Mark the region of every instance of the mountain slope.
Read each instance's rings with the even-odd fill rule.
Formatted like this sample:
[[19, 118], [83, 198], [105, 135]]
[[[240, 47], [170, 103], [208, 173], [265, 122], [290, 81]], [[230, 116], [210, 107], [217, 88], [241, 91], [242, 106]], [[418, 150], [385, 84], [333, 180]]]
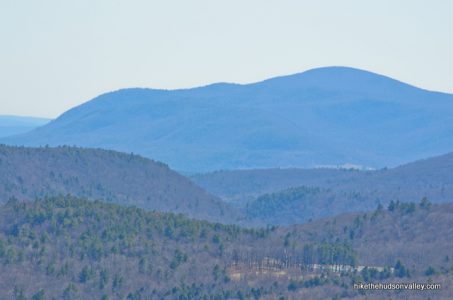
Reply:
[[348, 163], [376, 168], [396, 165], [453, 150], [453, 95], [422, 90], [383, 76], [360, 70], [342, 67], [329, 67], [311, 70], [303, 73], [270, 79], [262, 82], [244, 85], [221, 83], [198, 88], [178, 90], [126, 89], [102, 95], [63, 114], [53, 122], [26, 134], [0, 140], [6, 143], [24, 145], [59, 145], [63, 144], [105, 148], [137, 153], [166, 163], [180, 171], [195, 172], [225, 169], [287, 167], [311, 167], [321, 165], [340, 165]]
[[163, 164], [135, 155], [97, 149], [86, 149], [69, 147], [47, 148], [29, 148], [4, 146], [0, 146], [0, 198], [4, 201], [12, 197], [20, 199], [32, 199], [49, 195], [70, 194], [91, 199], [100, 199], [125, 205], [133, 205], [150, 210], [167, 211], [183, 213], [191, 217], [227, 222], [235, 221], [238, 216], [235, 210], [207, 193], [184, 177], [173, 171]]
[[295, 168], [283, 169], [259, 169], [223, 171], [195, 174], [190, 176], [191, 180], [206, 190], [228, 202], [232, 202], [240, 205], [248, 201], [253, 200], [259, 196], [270, 193], [278, 192], [290, 188], [302, 186], [306, 186], [327, 187], [341, 185], [366, 172], [356, 170], [336, 169], [328, 169], [324, 168], [314, 169], [299, 169]]
[[[360, 264], [371, 265], [391, 265], [399, 259], [419, 272], [426, 269], [430, 264], [438, 269], [444, 264], [446, 256], [450, 255], [448, 249], [453, 242], [452, 239], [446, 238], [435, 245], [429, 246], [434, 241], [433, 237], [440, 232], [449, 238], [453, 235], [451, 224], [453, 213], [453, 203], [433, 204], [426, 200], [416, 202], [394, 202], [386, 207], [381, 207], [374, 210], [360, 213], [357, 212], [337, 215], [300, 225], [289, 226], [287, 232], [292, 232], [288, 239], [290, 244], [294, 242], [303, 243], [318, 241], [332, 242], [336, 240], [349, 240], [352, 246], [357, 252]], [[427, 247], [433, 249], [433, 253], [425, 253], [420, 247]], [[426, 257], [421, 257], [422, 252]]]
[[407, 201], [425, 197], [436, 203], [453, 201], [453, 153], [422, 160], [390, 169], [370, 171], [322, 169], [280, 169], [225, 171], [195, 175], [190, 178], [208, 191], [235, 205], [244, 209], [250, 217], [262, 219], [270, 224], [288, 224], [303, 223], [310, 219], [315, 219], [347, 212], [369, 210], [375, 208], [379, 203], [386, 205], [393, 200]]
[[226, 200], [239, 202], [253, 199], [260, 195], [300, 186], [313, 186], [327, 188], [349, 190], [377, 190], [391, 194], [395, 198], [414, 198], [422, 195], [427, 196], [435, 202], [447, 201], [449, 196], [453, 195], [453, 153], [420, 160], [394, 168], [371, 171], [362, 171], [350, 169], [328, 169], [324, 168], [314, 169], [265, 169], [222, 171], [192, 175], [190, 178], [196, 183], [208, 191]]
[[13, 116], [5, 115], [0, 115], [0, 137], [4, 137], [14, 135], [25, 133], [34, 129], [39, 126], [44, 125], [50, 121], [50, 119], [30, 117]]
[[[392, 210], [379, 210], [366, 214], [343, 215], [303, 225], [286, 228], [244, 229], [237, 226], [216, 224], [188, 219], [179, 215], [152, 212], [70, 197], [55, 197], [29, 202], [11, 200], [0, 207], [0, 299], [38, 299], [40, 294], [50, 299], [228, 299], [279, 299], [282, 295], [286, 299], [330, 299], [335, 297], [361, 299], [379, 299], [406, 296], [411, 299], [451, 299], [453, 266], [449, 257], [453, 241], [445, 238], [452, 235], [453, 205], [432, 205], [425, 203], [395, 206]], [[361, 292], [351, 288], [354, 282], [415, 282], [424, 283], [430, 280], [443, 285], [439, 291], [367, 291]], [[336, 263], [346, 268], [343, 272], [313, 269], [315, 265], [329, 268]]]

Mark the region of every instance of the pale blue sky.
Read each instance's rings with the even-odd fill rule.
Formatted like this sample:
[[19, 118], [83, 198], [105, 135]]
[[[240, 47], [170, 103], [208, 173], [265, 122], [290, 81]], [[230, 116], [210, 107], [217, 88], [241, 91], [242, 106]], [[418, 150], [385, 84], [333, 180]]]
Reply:
[[428, 89], [453, 93], [453, 1], [434, 0], [430, 1], [362, 1], [339, 0], [327, 1], [267, 1], [263, 0], [191, 1], [80, 0], [74, 1], [52, 0], [0, 0], [0, 114], [10, 114], [55, 117], [70, 108], [107, 91], [128, 87], [176, 88], [197, 86], [220, 81], [244, 83], [257, 81], [271, 77], [299, 72], [315, 67], [334, 65], [352, 66], [380, 73]]

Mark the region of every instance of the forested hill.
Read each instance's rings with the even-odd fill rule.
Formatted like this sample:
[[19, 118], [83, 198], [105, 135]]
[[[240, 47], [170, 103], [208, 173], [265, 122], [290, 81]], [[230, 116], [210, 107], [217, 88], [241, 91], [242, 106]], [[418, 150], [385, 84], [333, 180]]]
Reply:
[[190, 176], [191, 180], [211, 193], [218, 196], [228, 202], [236, 202], [239, 204], [256, 198], [262, 195], [281, 191], [290, 188], [302, 186], [325, 187], [340, 185], [348, 182], [353, 178], [359, 176], [363, 173], [357, 170], [336, 169], [320, 168], [316, 169], [280, 168], [272, 169], [227, 170], [196, 174]]
[[269, 224], [300, 224], [312, 219], [334, 215], [347, 212], [371, 210], [379, 203], [386, 205], [391, 201], [408, 201], [425, 197], [434, 203], [453, 202], [453, 153], [448, 154], [418, 161], [391, 169], [384, 169], [373, 171], [364, 171], [340, 169], [278, 169], [223, 171], [192, 176], [191, 179], [206, 190], [245, 210], [250, 217], [259, 219]]
[[20, 199], [32, 199], [48, 195], [70, 194], [91, 199], [99, 199], [124, 205], [132, 205], [150, 210], [167, 211], [182, 213], [195, 218], [226, 222], [236, 222], [239, 215], [236, 211], [215, 197], [210, 195], [181, 175], [173, 171], [163, 164], [136, 155], [98, 149], [86, 149], [71, 147], [63, 147], [51, 148], [47, 147], [35, 148], [0, 146], [0, 201], [5, 201], [12, 197]]
[[206, 190], [226, 200], [237, 201], [252, 199], [262, 195], [300, 186], [308, 186], [353, 191], [374, 190], [381, 194], [386, 194], [390, 197], [403, 199], [427, 196], [433, 201], [445, 201], [453, 192], [453, 152], [444, 155], [427, 158], [393, 168], [370, 171], [362, 171], [351, 169], [331, 169], [327, 168], [307, 169], [292, 168], [288, 169], [263, 169], [220, 171], [202, 174], [192, 175], [191, 179]]
[[26, 134], [0, 139], [3, 143], [32, 146], [57, 145], [73, 145], [117, 150], [136, 153], [166, 163], [175, 170], [190, 172], [202, 172], [226, 169], [294, 167], [309, 167], [350, 164], [376, 168], [390, 167], [415, 160], [452, 151], [453, 147], [451, 114], [453, 116], [453, 95], [423, 90], [384, 76], [348, 67], [327, 67], [310, 70], [302, 73], [274, 78], [257, 83], [240, 85], [222, 83], [182, 90], [127, 89], [106, 93], [69, 110], [50, 123]]
[[[452, 205], [432, 205], [428, 202], [404, 204], [400, 203], [365, 214], [344, 215], [290, 228], [244, 229], [234, 225], [223, 225], [188, 219], [182, 216], [169, 213], [147, 212], [141, 209], [85, 200], [66, 196], [40, 199], [28, 203], [12, 199], [0, 207], [0, 299], [283, 299], [330, 299], [334, 298], [379, 299], [404, 295], [409, 299], [451, 299], [453, 292], [451, 288], [453, 267], [451, 259], [453, 210]], [[433, 282], [442, 284], [441, 291], [359, 291], [352, 289], [353, 282]], [[341, 265], [342, 272], [333, 268]]]

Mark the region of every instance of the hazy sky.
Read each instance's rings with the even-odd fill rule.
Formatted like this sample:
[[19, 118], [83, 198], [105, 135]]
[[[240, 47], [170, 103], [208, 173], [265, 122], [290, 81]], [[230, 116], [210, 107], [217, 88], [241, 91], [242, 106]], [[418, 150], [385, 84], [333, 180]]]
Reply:
[[315, 67], [334, 65], [352, 66], [380, 73], [425, 88], [453, 93], [453, 1], [439, 0], [427, 1], [339, 0], [287, 1], [246, 0], [238, 1], [190, 1], [79, 0], [75, 1], [53, 0], [0, 0], [0, 114], [10, 114], [55, 117], [63, 112], [104, 92], [128, 87], [176, 88], [197, 86], [220, 81], [245, 83], [303, 71]]

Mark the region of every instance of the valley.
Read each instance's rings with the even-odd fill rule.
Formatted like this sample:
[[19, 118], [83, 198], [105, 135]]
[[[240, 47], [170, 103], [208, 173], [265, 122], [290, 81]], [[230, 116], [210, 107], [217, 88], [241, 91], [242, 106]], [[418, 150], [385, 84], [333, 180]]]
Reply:
[[[126, 89], [103, 94], [64, 113], [50, 123], [34, 123], [28, 132], [0, 138], [0, 200], [0, 299], [26, 300], [61, 299], [286, 299], [451, 299], [453, 279], [452, 249], [453, 245], [453, 158], [449, 124], [452, 95], [423, 90], [375, 73], [344, 67], [326, 67], [249, 84], [220, 83], [196, 88], [174, 90]], [[422, 292], [415, 290], [364, 290], [356, 287], [374, 283], [434, 285], [441, 288]], [[402, 142], [401, 136], [412, 136]]]

